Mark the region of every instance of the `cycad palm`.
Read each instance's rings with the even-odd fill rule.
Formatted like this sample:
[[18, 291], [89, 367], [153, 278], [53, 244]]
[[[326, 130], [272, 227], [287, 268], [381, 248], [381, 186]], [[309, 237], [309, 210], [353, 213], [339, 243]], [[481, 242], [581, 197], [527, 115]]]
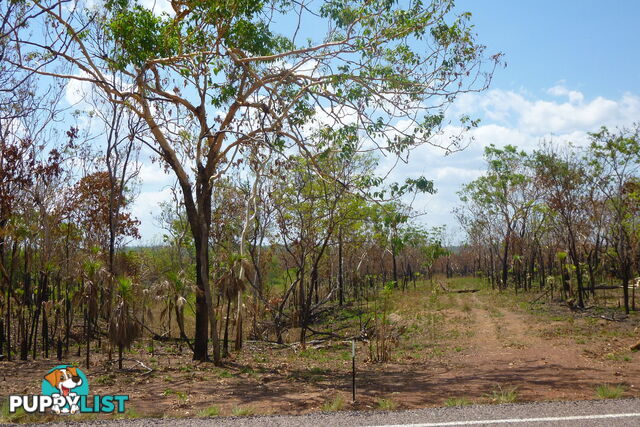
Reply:
[[116, 303], [110, 320], [109, 331], [109, 338], [112, 344], [118, 346], [119, 354], [119, 362], [118, 360], [119, 369], [122, 369], [123, 353], [123, 348], [129, 348], [134, 341], [140, 334], [140, 327], [132, 311], [133, 291], [133, 285], [131, 279], [126, 277], [121, 277], [117, 279], [116, 298]]

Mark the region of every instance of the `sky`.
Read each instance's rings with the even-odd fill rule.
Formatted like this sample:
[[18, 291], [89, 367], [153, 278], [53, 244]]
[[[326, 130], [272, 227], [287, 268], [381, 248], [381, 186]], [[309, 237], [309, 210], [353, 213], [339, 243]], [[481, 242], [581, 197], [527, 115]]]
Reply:
[[[461, 96], [449, 110], [452, 115], [465, 113], [481, 119], [480, 126], [472, 131], [473, 143], [463, 151], [446, 156], [435, 147], [423, 146], [413, 152], [408, 163], [396, 168], [390, 176], [393, 181], [422, 175], [433, 180], [438, 191], [435, 195], [419, 196], [413, 207], [427, 213], [418, 220], [428, 226], [447, 225], [455, 242], [461, 238], [452, 209], [460, 203], [456, 194], [462, 185], [481, 175], [484, 169], [482, 154], [484, 147], [492, 143], [498, 146], [512, 144], [531, 151], [541, 140], [550, 139], [561, 144], [571, 141], [579, 144], [587, 142], [587, 134], [603, 125], [611, 127], [630, 125], [635, 121], [640, 121], [640, 56], [638, 52], [640, 29], [637, 20], [640, 15], [640, 2], [613, 0], [607, 2], [588, 0], [458, 0], [456, 10], [471, 12], [479, 42], [487, 46], [487, 54], [503, 52], [506, 67], [497, 69], [489, 91]], [[153, 218], [158, 212], [158, 202], [168, 197], [172, 177], [161, 173], [156, 166], [144, 162], [141, 171], [142, 186], [132, 211], [141, 221], [142, 245], [160, 242], [162, 233]]]

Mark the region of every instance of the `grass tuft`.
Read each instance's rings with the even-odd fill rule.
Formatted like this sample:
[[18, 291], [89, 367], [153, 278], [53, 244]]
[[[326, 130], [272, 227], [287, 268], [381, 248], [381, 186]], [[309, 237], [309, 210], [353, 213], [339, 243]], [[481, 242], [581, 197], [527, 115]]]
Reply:
[[625, 386], [621, 384], [615, 385], [606, 384], [602, 384], [597, 386], [595, 392], [596, 390], [596, 396], [601, 399], [614, 399], [622, 397], [626, 390]]
[[397, 403], [390, 399], [386, 399], [382, 398], [377, 401], [378, 409], [383, 410], [395, 410], [397, 407]]
[[232, 410], [232, 415], [235, 416], [249, 416], [254, 414], [254, 412], [253, 408], [249, 407], [234, 407]]
[[502, 404], [509, 403], [513, 403], [518, 400], [518, 396], [517, 387], [508, 388], [504, 388], [500, 385], [499, 385], [493, 389], [487, 397], [490, 399], [491, 403]]
[[217, 406], [210, 406], [200, 411], [198, 414], [201, 417], [215, 417], [220, 415], [220, 408]]
[[472, 401], [466, 398], [462, 397], [457, 398], [453, 397], [450, 397], [444, 402], [445, 406], [449, 407], [466, 406], [471, 405], [474, 403]]
[[343, 396], [339, 395], [338, 395], [331, 400], [326, 402], [322, 405], [322, 410], [325, 411], [339, 411], [343, 409], [344, 409], [345, 404], [345, 400]]

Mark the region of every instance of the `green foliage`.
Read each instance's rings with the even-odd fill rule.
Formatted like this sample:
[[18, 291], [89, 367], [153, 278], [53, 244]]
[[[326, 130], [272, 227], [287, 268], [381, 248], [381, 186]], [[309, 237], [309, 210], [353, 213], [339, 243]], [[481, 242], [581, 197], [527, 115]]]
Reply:
[[110, 36], [119, 44], [119, 49], [114, 52], [114, 69], [123, 70], [130, 64], [140, 68], [150, 59], [167, 57], [177, 54], [179, 46], [178, 30], [167, 17], [159, 17], [150, 10], [138, 5], [127, 8], [123, 7], [126, 2], [118, 2], [121, 4], [112, 4], [114, 14], [109, 23]]
[[497, 148], [493, 144], [485, 148], [485, 159], [488, 165], [487, 174], [464, 186], [459, 194], [462, 201], [472, 201], [490, 212], [503, 215], [509, 221], [519, 214], [527, 205], [518, 206], [512, 201], [511, 192], [524, 184], [528, 179], [522, 170], [527, 157], [527, 153], [517, 150], [516, 146], [508, 145], [501, 149]]
[[123, 276], [117, 278], [117, 288], [116, 290], [118, 295], [125, 301], [130, 302], [133, 296], [133, 285], [132, 280], [128, 277]]

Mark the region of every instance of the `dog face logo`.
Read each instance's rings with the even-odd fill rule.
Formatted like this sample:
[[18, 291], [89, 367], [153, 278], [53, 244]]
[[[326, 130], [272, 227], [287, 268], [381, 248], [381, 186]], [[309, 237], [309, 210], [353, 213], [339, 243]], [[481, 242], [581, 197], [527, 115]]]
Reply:
[[51, 409], [55, 413], [69, 413], [73, 414], [79, 411], [78, 400], [79, 396], [83, 395], [87, 396], [89, 391], [87, 378], [79, 368], [66, 365], [59, 365], [48, 372], [44, 377], [42, 384], [42, 394], [51, 396], [55, 398], [59, 396], [64, 398], [66, 403], [63, 405], [53, 405]]
[[55, 369], [44, 377], [51, 385], [59, 390], [63, 396], [68, 396], [70, 391], [82, 384], [82, 380], [77, 372], [77, 368], [73, 367], [65, 367], [67, 368]]

